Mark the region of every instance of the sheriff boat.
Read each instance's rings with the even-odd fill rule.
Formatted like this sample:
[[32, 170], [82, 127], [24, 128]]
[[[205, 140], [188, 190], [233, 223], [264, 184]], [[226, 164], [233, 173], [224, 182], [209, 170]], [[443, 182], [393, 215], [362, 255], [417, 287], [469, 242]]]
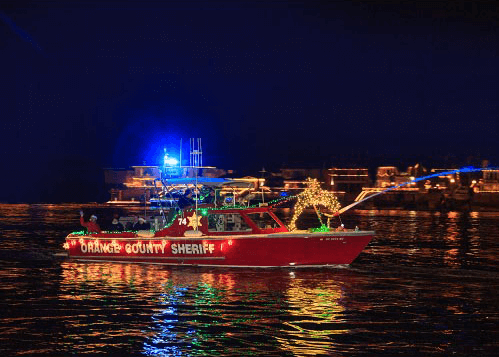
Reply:
[[163, 228], [146, 231], [109, 232], [88, 234], [81, 231], [69, 234], [64, 245], [68, 252], [70, 258], [89, 261], [135, 262], [175, 265], [241, 267], [319, 267], [351, 264], [374, 237], [374, 231], [321, 229], [315, 230], [290, 230], [276, 215], [273, 206], [251, 207], [238, 207], [224, 206], [220, 207], [210, 204], [193, 207], [179, 211]]

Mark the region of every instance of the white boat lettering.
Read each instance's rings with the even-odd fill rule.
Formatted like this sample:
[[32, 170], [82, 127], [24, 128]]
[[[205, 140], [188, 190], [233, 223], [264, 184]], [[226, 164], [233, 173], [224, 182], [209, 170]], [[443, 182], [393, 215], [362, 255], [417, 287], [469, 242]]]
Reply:
[[116, 243], [112, 243], [90, 242], [83, 242], [81, 245], [81, 249], [82, 253], [110, 253], [108, 254], [120, 253], [121, 249], [120, 245]]
[[172, 244], [171, 246], [171, 250], [172, 254], [207, 254], [208, 251], [211, 255], [215, 249], [215, 245], [206, 243], [200, 244], [196, 244], [185, 243], [181, 244]]
[[162, 255], [163, 253], [164, 255], [164, 249], [165, 245], [150, 242], [148, 243], [136, 243], [132, 244], [128, 243], [125, 246], [125, 250], [127, 254], [139, 254], [137, 253], [144, 254], [158, 254], [160, 251]]

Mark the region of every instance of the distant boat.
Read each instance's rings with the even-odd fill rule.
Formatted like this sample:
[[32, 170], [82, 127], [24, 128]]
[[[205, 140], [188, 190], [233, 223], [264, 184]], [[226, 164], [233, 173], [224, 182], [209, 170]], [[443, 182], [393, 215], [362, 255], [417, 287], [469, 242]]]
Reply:
[[445, 195], [446, 202], [447, 208], [452, 209], [461, 209], [463, 208], [470, 209], [471, 202], [473, 197], [472, 193], [472, 189], [466, 186], [458, 186], [453, 190]]
[[470, 188], [465, 186], [459, 186], [451, 192], [448, 198], [453, 200], [457, 202], [468, 202], [470, 201], [472, 197]]

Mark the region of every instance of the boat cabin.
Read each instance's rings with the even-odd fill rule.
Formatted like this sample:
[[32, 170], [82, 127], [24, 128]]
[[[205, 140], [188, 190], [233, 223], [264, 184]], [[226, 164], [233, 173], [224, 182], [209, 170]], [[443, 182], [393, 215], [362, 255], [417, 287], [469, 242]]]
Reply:
[[155, 237], [172, 236], [188, 236], [190, 231], [198, 231], [200, 235], [213, 236], [255, 234], [265, 234], [281, 232], [288, 232], [287, 226], [267, 207], [260, 207], [240, 209], [236, 208], [220, 209], [201, 207], [197, 210], [189, 209], [181, 212], [174, 218], [169, 226], [155, 233]]

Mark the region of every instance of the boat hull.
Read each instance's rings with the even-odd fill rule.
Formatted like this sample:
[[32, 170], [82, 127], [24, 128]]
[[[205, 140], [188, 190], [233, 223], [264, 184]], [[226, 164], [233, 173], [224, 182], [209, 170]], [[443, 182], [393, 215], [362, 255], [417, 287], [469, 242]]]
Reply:
[[343, 265], [352, 263], [374, 236], [374, 231], [352, 231], [350, 232], [293, 232], [266, 234], [190, 237], [149, 237], [126, 233], [119, 235], [106, 234], [92, 235], [78, 235], [70, 234], [66, 239], [66, 246], [70, 257], [74, 259], [98, 261], [139, 262], [173, 265], [252, 267], [326, 266], [333, 265]]

